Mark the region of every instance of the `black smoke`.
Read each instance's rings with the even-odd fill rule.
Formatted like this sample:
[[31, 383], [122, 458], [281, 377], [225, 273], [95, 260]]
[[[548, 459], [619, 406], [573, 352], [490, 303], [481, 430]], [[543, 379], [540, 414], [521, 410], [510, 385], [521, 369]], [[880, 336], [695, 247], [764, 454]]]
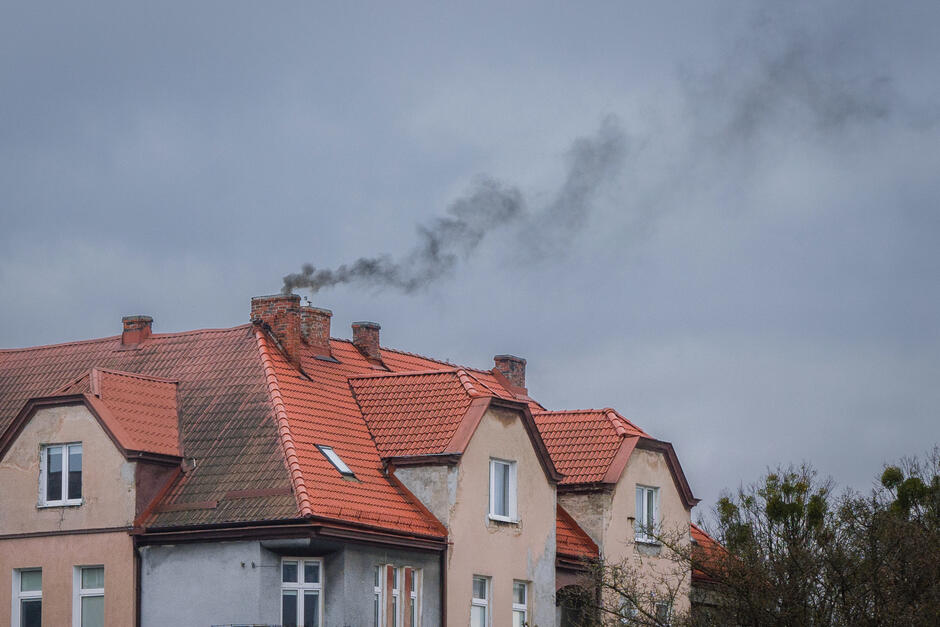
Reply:
[[469, 192], [449, 205], [445, 215], [417, 228], [418, 243], [399, 259], [388, 255], [364, 257], [334, 268], [318, 268], [311, 264], [303, 265], [300, 272], [284, 276], [282, 292], [289, 293], [296, 289], [308, 289], [312, 292], [339, 284], [353, 284], [396, 289], [406, 293], [412, 293], [451, 273], [460, 261], [470, 258], [487, 236], [494, 231], [512, 226], [518, 227], [535, 255], [545, 249], [540, 242], [548, 243], [560, 234], [570, 234], [582, 228], [587, 220], [596, 192], [620, 170], [626, 150], [626, 137], [616, 120], [607, 117], [593, 136], [576, 139], [568, 153], [568, 167], [564, 183], [547, 204], [532, 212], [528, 211], [525, 197], [518, 188], [488, 177], [476, 180]]

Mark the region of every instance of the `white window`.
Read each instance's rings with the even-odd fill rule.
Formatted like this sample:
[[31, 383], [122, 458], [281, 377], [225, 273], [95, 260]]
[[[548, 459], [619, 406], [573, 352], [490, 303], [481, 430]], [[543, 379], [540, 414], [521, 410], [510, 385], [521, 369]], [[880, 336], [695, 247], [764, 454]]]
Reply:
[[281, 594], [281, 622], [283, 627], [320, 627], [323, 601], [321, 593], [322, 585], [322, 566], [319, 559], [283, 558], [281, 564], [282, 577]]
[[513, 623], [513, 627], [527, 627], [528, 607], [527, 601], [528, 597], [528, 583], [514, 580], [513, 585], [513, 603], [512, 607]]
[[41, 447], [40, 482], [40, 505], [45, 506], [80, 505], [82, 501], [82, 443], [71, 443], [73, 444], [49, 445]]
[[384, 614], [382, 605], [383, 579], [384, 566], [379, 565], [375, 567], [374, 576], [374, 616], [373, 627], [383, 627], [382, 619]]
[[19, 569], [13, 571], [13, 596], [11, 626], [16, 627], [41, 627], [42, 601], [42, 569]]
[[636, 485], [636, 499], [635, 540], [642, 542], [655, 542], [655, 533], [658, 525], [659, 515], [659, 488]]
[[387, 623], [388, 627], [398, 627], [399, 623], [399, 614], [401, 605], [400, 600], [400, 578], [399, 570], [393, 566], [389, 566], [392, 577], [391, 592], [391, 606], [389, 611], [391, 615], [387, 617]]
[[348, 466], [331, 447], [323, 445], [316, 445], [321, 452], [340, 473], [345, 477], [353, 477], [355, 476], [353, 472]]
[[490, 609], [489, 604], [490, 578], [481, 576], [474, 576], [472, 582], [471, 619], [470, 623], [471, 627], [490, 627]]
[[669, 625], [671, 616], [671, 604], [668, 602], [657, 602], [655, 605], [655, 614], [657, 623], [661, 625]]
[[516, 505], [516, 462], [494, 459], [490, 459], [490, 481], [489, 518], [497, 520], [514, 522], [518, 520]]
[[86, 566], [84, 567], [75, 567], [73, 577], [73, 616], [72, 623], [73, 627], [104, 627], [104, 566]]

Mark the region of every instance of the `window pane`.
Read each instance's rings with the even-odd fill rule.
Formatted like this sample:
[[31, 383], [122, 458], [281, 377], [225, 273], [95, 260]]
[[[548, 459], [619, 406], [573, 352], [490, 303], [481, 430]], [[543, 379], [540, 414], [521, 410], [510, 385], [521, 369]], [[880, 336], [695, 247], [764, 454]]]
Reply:
[[507, 469], [505, 464], [497, 462], [493, 464], [494, 481], [493, 482], [494, 491], [493, 504], [494, 509], [493, 514], [501, 516], [508, 516], [508, 510], [506, 503], [508, 493]]
[[416, 601], [412, 600], [410, 607], [410, 620], [409, 627], [418, 627], [417, 614], [417, 605]]
[[72, 445], [68, 447], [69, 453], [68, 467], [69, 471], [68, 476], [68, 499], [80, 499], [82, 496], [82, 487], [81, 483], [82, 475], [82, 448], [80, 444], [78, 445]]
[[652, 532], [655, 525], [654, 514], [655, 509], [654, 506], [655, 491], [651, 489], [647, 489], [647, 502], [646, 523], [648, 532]]
[[34, 600], [23, 600], [21, 603], [21, 610], [20, 627], [41, 627], [41, 613], [42, 603], [39, 598]]
[[393, 568], [393, 589], [398, 589], [399, 587], [399, 572], [397, 568]]
[[392, 603], [392, 615], [390, 618], [390, 623], [391, 627], [398, 627], [398, 599], [393, 596]]
[[374, 605], [374, 621], [373, 623], [374, 627], [380, 627], [380, 596], [375, 594]]
[[381, 587], [381, 578], [382, 566], [376, 566], [374, 576], [374, 587], [378, 588]]
[[319, 583], [320, 579], [319, 574], [320, 576], [319, 562], [308, 562], [304, 561], [304, 583]]
[[318, 627], [319, 623], [319, 593], [308, 591], [304, 593], [304, 627]]
[[81, 575], [82, 579], [81, 584], [82, 589], [100, 589], [104, 588], [104, 567], [95, 567], [93, 568], [81, 568]]
[[41, 591], [42, 587], [42, 570], [29, 570], [20, 572], [20, 590], [24, 592], [35, 591]]
[[473, 577], [473, 597], [480, 599], [486, 599], [487, 586], [486, 585], [486, 579], [481, 577]]
[[297, 591], [282, 591], [282, 619], [283, 627], [297, 627]]
[[486, 608], [479, 606], [471, 606], [471, 627], [487, 627], [486, 618]]
[[46, 499], [52, 501], [62, 500], [62, 454], [61, 447], [47, 448], [47, 476]]
[[524, 627], [525, 621], [525, 612], [521, 611], [513, 611], [513, 627]]
[[502, 476], [502, 486], [501, 515], [508, 516], [510, 515], [510, 508], [509, 504], [510, 494], [510, 482], [511, 474], [509, 465], [501, 465], [503, 469]]
[[643, 512], [644, 500], [644, 490], [640, 487], [636, 487], [636, 509], [635, 518], [638, 525], [641, 526], [644, 524], [644, 516]]
[[284, 561], [282, 564], [282, 582], [297, 583], [298, 581], [298, 563], [295, 561]]
[[82, 627], [104, 627], [104, 596], [97, 596], [95, 597], [83, 597], [81, 600]]

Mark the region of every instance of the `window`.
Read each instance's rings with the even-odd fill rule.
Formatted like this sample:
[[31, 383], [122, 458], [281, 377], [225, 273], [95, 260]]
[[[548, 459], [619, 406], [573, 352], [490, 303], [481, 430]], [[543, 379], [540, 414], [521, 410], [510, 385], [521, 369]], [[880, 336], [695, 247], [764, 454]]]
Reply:
[[496, 520], [517, 522], [516, 499], [516, 462], [490, 459], [490, 508], [489, 517]]
[[661, 625], [668, 625], [671, 617], [671, 604], [668, 602], [657, 602], [655, 605], [655, 614], [657, 623]]
[[528, 606], [527, 603], [528, 593], [528, 586], [527, 582], [513, 581], [513, 603], [512, 607], [513, 619], [513, 627], [527, 627]]
[[100, 566], [89, 566], [87, 567], [75, 567], [73, 578], [73, 627], [104, 627], [104, 568]]
[[42, 601], [42, 569], [21, 569], [13, 571], [13, 587], [14, 597], [12, 605], [12, 613], [11, 626], [16, 627], [41, 627]]
[[78, 505], [82, 504], [82, 447], [81, 443], [43, 446], [41, 450], [40, 483], [40, 505], [45, 506]]
[[421, 601], [421, 570], [408, 567], [399, 567], [390, 564], [375, 566], [374, 578], [373, 621], [374, 627], [417, 627], [420, 623]]
[[321, 452], [344, 477], [355, 477], [354, 473], [348, 466], [331, 447], [322, 445], [316, 445]]
[[636, 485], [636, 501], [635, 540], [642, 542], [655, 542], [654, 536], [658, 522], [659, 514], [659, 488]]
[[471, 619], [470, 623], [471, 627], [489, 627], [490, 623], [489, 604], [489, 592], [490, 582], [489, 578], [481, 576], [474, 576], [472, 582]]
[[322, 611], [322, 601], [321, 592], [322, 582], [320, 560], [312, 559], [286, 558], [282, 560], [281, 566], [282, 574], [281, 599], [282, 603], [281, 620], [283, 627], [320, 627], [320, 618]]

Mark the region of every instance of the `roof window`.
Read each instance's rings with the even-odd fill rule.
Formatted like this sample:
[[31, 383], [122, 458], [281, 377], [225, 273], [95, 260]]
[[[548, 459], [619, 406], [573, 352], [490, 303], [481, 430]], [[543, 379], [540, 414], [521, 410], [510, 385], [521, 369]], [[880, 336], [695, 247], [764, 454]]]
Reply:
[[331, 447], [322, 445], [316, 445], [321, 452], [344, 477], [353, 477], [355, 476], [353, 472], [348, 466]]

